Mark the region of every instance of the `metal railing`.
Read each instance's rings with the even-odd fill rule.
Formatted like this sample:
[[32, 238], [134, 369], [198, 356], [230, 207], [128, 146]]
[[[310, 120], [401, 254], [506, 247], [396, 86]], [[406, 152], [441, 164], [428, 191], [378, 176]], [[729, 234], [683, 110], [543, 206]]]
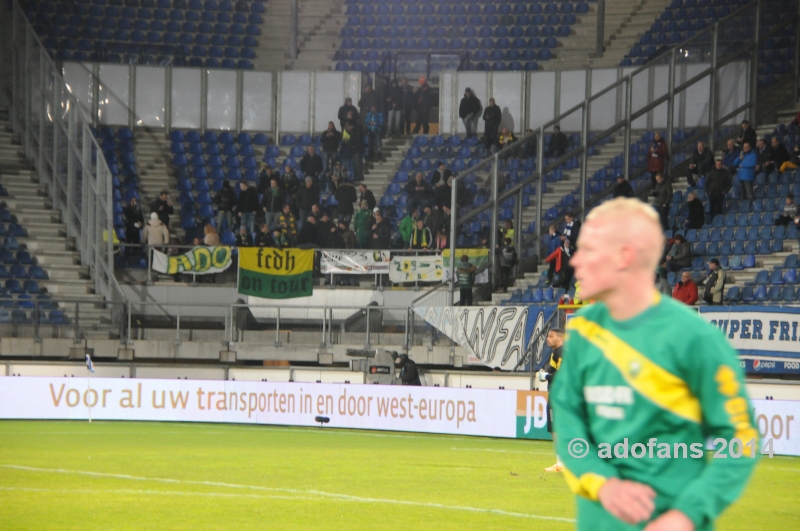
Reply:
[[74, 239], [82, 265], [88, 266], [96, 293], [100, 294], [111, 304], [124, 302], [125, 298], [114, 276], [113, 246], [112, 177], [99, 145], [94, 137], [88, 120], [82, 114], [76, 99], [22, 11], [19, 3], [14, 1], [10, 11], [5, 3], [0, 21], [1, 31], [11, 36], [9, 49], [2, 60], [11, 62], [11, 77], [1, 81], [11, 93], [10, 115], [13, 131], [20, 136], [26, 159], [33, 165], [38, 182], [47, 186], [54, 210], [60, 213], [68, 237]]
[[[737, 117], [746, 114], [755, 126], [759, 99], [758, 72], [759, 44], [790, 27], [794, 27], [795, 45], [793, 72], [785, 77], [791, 89], [782, 94], [785, 85], [772, 89], [767, 103], [758, 106], [759, 112], [772, 111], [798, 99], [799, 81], [800, 26], [796, 12], [765, 34], [761, 33], [760, 15], [765, 4], [758, 0], [744, 6], [612, 84], [541, 126], [532, 133], [506, 146], [456, 177], [453, 184], [452, 204], [457, 205], [459, 184], [466, 183], [484, 186], [479, 191], [487, 201], [476, 208], [454, 208], [450, 234], [451, 252], [455, 251], [459, 228], [467, 222], [488, 216], [491, 239], [489, 249], [496, 249], [501, 205], [512, 202], [516, 249], [524, 250], [529, 245], [533, 254], [541, 258], [542, 234], [546, 232], [543, 226], [543, 193], [547, 183], [542, 177], [555, 170], [574, 157], [579, 157], [580, 181], [578, 185], [579, 200], [572, 210], [577, 216], [585, 213], [588, 207], [607, 195], [607, 190], [590, 198], [588, 194], [587, 160], [591, 149], [620, 134], [624, 137], [623, 172], [626, 178], [641, 175], [646, 169], [633, 170], [631, 164], [632, 132], [643, 128], [635, 122], [666, 105], [666, 136], [671, 160], [677, 149], [699, 139], [708, 138], [710, 147], [716, 145], [716, 130]], [[675, 123], [676, 106], [683, 103], [682, 97], [688, 89], [706, 90], [702, 83], [708, 83], [709, 104], [705, 126], [700, 127], [698, 133], [681, 142], [673, 142], [673, 132], [681, 125]], [[718, 81], [721, 69], [735, 61], [748, 63], [748, 90], [742, 103], [723, 116], [718, 115], [722, 90]], [[574, 114], [581, 118], [580, 145], [558, 156], [546, 160], [544, 138], [551, 128]], [[498, 186], [503, 160], [521, 155], [532, 141], [537, 143], [535, 169], [530, 176], [500, 190]], [[600, 132], [592, 132], [589, 127], [592, 105], [603, 105], [603, 97], [615, 95], [623, 101], [624, 116], [610, 127]], [[667, 65], [668, 76], [666, 89], [662, 95], [644, 94], [646, 103], [634, 107], [635, 82], [657, 75], [654, 68]], [[683, 66], [696, 62], [688, 50], [705, 39], [711, 40], [710, 66], [679, 83]], [[737, 41], [734, 46], [719, 46], [720, 31], [729, 27], [741, 28], [742, 17], [751, 22], [754, 38], [749, 42]], [[535, 185], [535, 230], [529, 238], [523, 240], [522, 214], [525, 190]], [[490, 252], [491, 279], [497, 270], [496, 254]], [[448, 300], [452, 304], [455, 282], [451, 273]], [[417, 300], [426, 301], [424, 294]], [[431, 292], [441, 289], [438, 285]]]

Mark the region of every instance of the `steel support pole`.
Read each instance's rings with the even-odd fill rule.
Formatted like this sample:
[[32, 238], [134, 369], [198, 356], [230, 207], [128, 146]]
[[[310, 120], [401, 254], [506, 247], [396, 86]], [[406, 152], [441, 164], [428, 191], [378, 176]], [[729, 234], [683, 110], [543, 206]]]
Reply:
[[542, 233], [543, 205], [544, 181], [543, 173], [544, 163], [544, 137], [545, 131], [543, 126], [539, 128], [537, 140], [537, 155], [536, 159], [537, 165], [537, 171], [540, 179], [536, 185], [536, 220], [534, 233], [537, 235], [536, 240], [536, 248], [537, 262], [541, 263], [543, 258], [542, 253], [542, 238], [538, 236]]
[[711, 63], [710, 87], [709, 108], [709, 141], [708, 146], [713, 154], [715, 147], [716, 128], [715, 124], [717, 117], [717, 79], [718, 75], [717, 66], [718, 40], [718, 36], [719, 24], [714, 24], [712, 36]]
[[673, 47], [670, 57], [668, 72], [668, 77], [667, 92], [669, 96], [667, 103], [667, 130], [665, 140], [668, 148], [667, 163], [665, 166], [665, 180], [671, 171], [671, 163], [673, 156], [673, 142], [675, 98], [674, 88], [676, 65], [676, 49]]
[[37, 165], [38, 181], [41, 185], [47, 182], [46, 178], [47, 174], [45, 152], [45, 127], [47, 98], [44, 96], [45, 92], [45, 73], [46, 69], [47, 55], [44, 48], [39, 48], [39, 56], [38, 60], [39, 68], [39, 78], [38, 89], [35, 95], [39, 103], [39, 124], [37, 148]]
[[[754, 41], [755, 45], [753, 50], [751, 62], [750, 95], [751, 110], [750, 113], [750, 122], [755, 130], [758, 124], [757, 107], [758, 80], [759, 58], [759, 35], [761, 7], [761, 1], [756, 2], [756, 12], [754, 18]], [[797, 41], [794, 45], [797, 46]]]
[[[24, 110], [25, 114], [24, 129], [23, 133], [25, 141], [25, 153], [28, 160], [32, 159], [32, 154], [31, 150], [32, 142], [31, 122], [32, 108], [32, 78], [32, 70], [29, 68], [24, 68], [25, 81], [24, 100]], [[30, 51], [32, 38], [30, 26], [26, 25], [25, 29], [26, 31], [25, 35], [26, 39], [25, 44], [25, 60], [26, 66], [30, 61]]]
[[497, 240], [499, 205], [497, 204], [498, 190], [499, 164], [499, 155], [496, 153], [493, 158], [492, 175], [491, 200], [492, 207], [490, 222], [490, 247], [489, 251], [490, 267], [490, 285], [494, 287], [494, 281], [497, 270], [496, 255], [495, 250], [498, 244]]
[[632, 120], [631, 121], [632, 108], [633, 74], [629, 74], [626, 79], [625, 119], [624, 135], [623, 170], [626, 180], [630, 177], [630, 149]]
[[522, 219], [523, 199], [523, 190], [520, 190], [515, 196], [514, 221], [515, 230], [514, 233], [514, 240], [512, 243], [519, 253], [521, 252], [522, 240], [522, 232], [523, 234], [522, 226], [523, 222]]
[[595, 50], [595, 58], [602, 58], [604, 51], [604, 30], [605, 8], [605, 0], [597, 0], [597, 21], [596, 26], [597, 32]]
[[447, 299], [449, 307], [454, 305], [454, 294], [456, 282], [455, 276], [457, 225], [458, 220], [457, 217], [458, 212], [457, 201], [457, 192], [458, 178], [453, 180], [451, 192], [451, 214], [450, 239], [449, 243], [450, 251], [450, 268], [448, 295]]
[[580, 218], [585, 218], [586, 212], [586, 199], [587, 173], [588, 151], [589, 114], [590, 104], [588, 99], [583, 103], [582, 116], [581, 148], [582, 146], [580, 173], [580, 207], [581, 211]]
[[299, 0], [291, 0], [291, 20], [290, 24], [291, 28], [290, 39], [290, 51], [289, 55], [291, 59], [297, 59], [298, 53], [298, 40], [299, 26], [298, 22], [299, 14]]
[[[64, 185], [59, 182], [60, 170], [61, 163], [59, 153], [61, 135], [65, 136], [62, 129], [63, 124], [60, 101], [61, 97], [62, 86], [54, 76], [52, 100], [52, 126], [53, 134], [52, 157], [52, 178], [51, 182], [50, 193], [52, 200], [52, 208], [57, 211], [60, 210], [60, 187]], [[69, 204], [69, 198], [65, 204]], [[67, 155], [70, 150], [67, 149]]]

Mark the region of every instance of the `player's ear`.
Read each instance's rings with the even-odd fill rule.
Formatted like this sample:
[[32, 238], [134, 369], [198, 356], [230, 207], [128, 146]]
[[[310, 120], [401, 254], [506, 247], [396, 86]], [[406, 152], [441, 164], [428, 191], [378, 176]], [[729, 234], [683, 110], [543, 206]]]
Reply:
[[616, 253], [617, 261], [617, 268], [620, 270], [627, 270], [634, 266], [637, 258], [637, 253], [635, 248], [628, 244], [621, 245], [617, 254]]

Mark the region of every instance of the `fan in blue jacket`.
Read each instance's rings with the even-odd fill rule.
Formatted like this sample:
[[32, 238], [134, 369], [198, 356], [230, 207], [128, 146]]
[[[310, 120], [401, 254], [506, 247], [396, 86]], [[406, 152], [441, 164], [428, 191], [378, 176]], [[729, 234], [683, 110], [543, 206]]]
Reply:
[[751, 200], [755, 199], [753, 188], [753, 183], [755, 179], [755, 169], [758, 163], [758, 158], [749, 143], [744, 143], [743, 150], [738, 159], [734, 161], [734, 167], [738, 168], [737, 176], [739, 180], [743, 185], [745, 194], [747, 199]]

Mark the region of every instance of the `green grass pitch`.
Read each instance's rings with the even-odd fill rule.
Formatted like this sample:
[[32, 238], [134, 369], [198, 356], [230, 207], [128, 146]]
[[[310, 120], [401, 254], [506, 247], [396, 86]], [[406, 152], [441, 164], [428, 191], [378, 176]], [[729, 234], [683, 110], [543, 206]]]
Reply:
[[[181, 529], [370, 530], [573, 530], [574, 503], [562, 477], [542, 471], [554, 462], [552, 443], [495, 439], [327, 429], [229, 425], [117, 422], [1, 421], [0, 426], [0, 530], [34, 529], [173, 530]], [[717, 526], [717, 530], [780, 531], [795, 529], [800, 519], [800, 458], [762, 459], [743, 498], [727, 511]]]

